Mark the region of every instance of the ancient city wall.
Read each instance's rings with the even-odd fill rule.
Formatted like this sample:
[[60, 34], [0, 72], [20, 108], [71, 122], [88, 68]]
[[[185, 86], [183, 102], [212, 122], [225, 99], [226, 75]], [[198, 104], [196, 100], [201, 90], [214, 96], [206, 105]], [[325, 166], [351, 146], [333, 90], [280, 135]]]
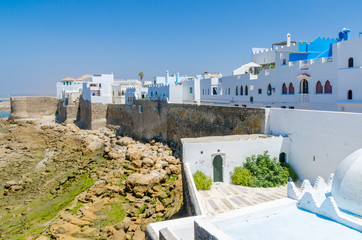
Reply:
[[69, 123], [73, 123], [76, 121], [79, 109], [79, 102], [77, 102], [74, 104], [69, 105], [67, 106], [63, 106], [62, 102], [60, 100], [58, 104], [57, 115], [57, 121], [60, 122]]
[[53, 116], [55, 117], [58, 105], [59, 99], [52, 97], [10, 97], [11, 105], [11, 112], [10, 119], [17, 119], [38, 118], [44, 116]]
[[93, 105], [90, 101], [86, 100], [83, 100], [81, 97], [79, 104], [76, 121], [78, 125], [82, 128], [87, 129], [96, 129], [101, 128], [106, 126], [107, 106], [107, 105], [99, 103], [93, 103]]
[[195, 105], [179, 104], [169, 104], [159, 101], [137, 101], [131, 106], [127, 105], [109, 104], [107, 114], [107, 124], [119, 126], [118, 133], [136, 138], [150, 139], [156, 137], [172, 142], [178, 142], [182, 138], [191, 137], [216, 136], [242, 134], [264, 133], [265, 127], [265, 113], [264, 109], [258, 108], [241, 108], [218, 106]]

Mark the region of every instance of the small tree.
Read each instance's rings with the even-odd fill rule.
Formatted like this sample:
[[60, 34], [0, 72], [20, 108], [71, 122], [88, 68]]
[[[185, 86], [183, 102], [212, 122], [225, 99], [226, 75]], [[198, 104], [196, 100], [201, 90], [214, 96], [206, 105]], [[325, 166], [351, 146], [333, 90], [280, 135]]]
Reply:
[[143, 76], [144, 78], [144, 73], [142, 72], [141, 72], [138, 74], [142, 82]]

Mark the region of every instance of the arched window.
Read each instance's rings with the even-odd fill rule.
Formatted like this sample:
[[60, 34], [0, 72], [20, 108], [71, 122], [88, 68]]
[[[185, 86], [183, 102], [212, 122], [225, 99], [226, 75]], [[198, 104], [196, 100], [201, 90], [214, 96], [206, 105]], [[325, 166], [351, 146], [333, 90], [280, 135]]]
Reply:
[[316, 93], [318, 94], [323, 93], [323, 87], [320, 81], [318, 81], [316, 85]]
[[332, 93], [332, 87], [329, 80], [327, 80], [324, 86], [324, 93]]
[[243, 86], [241, 84], [240, 89], [240, 95], [243, 95]]
[[269, 97], [272, 93], [272, 89], [271, 84], [268, 84], [267, 93], [267, 94]]
[[246, 84], [245, 89], [245, 94], [247, 97], [248, 93], [248, 86]]
[[292, 83], [290, 83], [289, 86], [289, 94], [294, 94], [295, 92], [294, 87]]
[[238, 93], [238, 86], [236, 86], [235, 90], [235, 94], [237, 97]]
[[303, 79], [300, 83], [300, 93], [303, 94], [307, 94], [309, 93], [308, 82], [306, 79]]
[[351, 56], [348, 60], [348, 68], [350, 68], [354, 67], [354, 60]]
[[352, 96], [353, 98], [352, 94], [352, 90], [348, 90], [348, 100], [352, 100]]
[[283, 83], [282, 88], [282, 94], [287, 94], [288, 90], [285, 83]]
[[228, 88], [228, 95], [230, 95], [230, 88]]

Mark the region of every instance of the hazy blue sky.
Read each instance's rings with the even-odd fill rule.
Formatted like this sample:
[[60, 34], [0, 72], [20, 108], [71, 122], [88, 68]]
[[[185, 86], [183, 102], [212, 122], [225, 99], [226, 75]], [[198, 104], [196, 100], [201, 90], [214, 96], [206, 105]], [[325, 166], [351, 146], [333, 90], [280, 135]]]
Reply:
[[203, 71], [218, 72], [228, 75], [236, 68], [250, 60], [252, 47], [271, 47], [272, 43], [285, 40], [287, 32], [292, 33], [292, 40], [312, 40], [319, 36], [336, 37], [343, 26], [351, 29], [352, 37], [356, 38], [362, 29], [362, 0], [350, 1], [272, 1], [186, 0], [179, 1], [167, 0], [121, 0], [45, 1], [0, 0], [0, 96], [27, 95], [55, 95], [55, 83], [66, 76], [78, 77], [86, 73], [92, 74], [113, 72], [117, 78], [137, 78], [140, 71], [144, 72], [146, 80], [158, 75], [164, 75], [164, 71], [168, 69], [171, 73], [178, 72], [182, 74], [194, 75]]

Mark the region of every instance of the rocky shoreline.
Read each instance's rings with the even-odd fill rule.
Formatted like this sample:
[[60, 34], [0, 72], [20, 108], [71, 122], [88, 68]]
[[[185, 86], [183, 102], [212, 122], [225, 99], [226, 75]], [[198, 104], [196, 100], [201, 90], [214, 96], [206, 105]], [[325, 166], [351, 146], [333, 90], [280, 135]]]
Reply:
[[[142, 143], [127, 137], [116, 137], [114, 132], [108, 129], [100, 130], [82, 130], [74, 125], [65, 125], [55, 124], [50, 121], [26, 122], [15, 122], [11, 123], [0, 120], [0, 238], [8, 238], [13, 235], [18, 238], [31, 239], [145, 239], [144, 232], [147, 224], [171, 218], [182, 207], [182, 193], [181, 162], [167, 145], [157, 142]], [[26, 228], [18, 224], [26, 224]]]

